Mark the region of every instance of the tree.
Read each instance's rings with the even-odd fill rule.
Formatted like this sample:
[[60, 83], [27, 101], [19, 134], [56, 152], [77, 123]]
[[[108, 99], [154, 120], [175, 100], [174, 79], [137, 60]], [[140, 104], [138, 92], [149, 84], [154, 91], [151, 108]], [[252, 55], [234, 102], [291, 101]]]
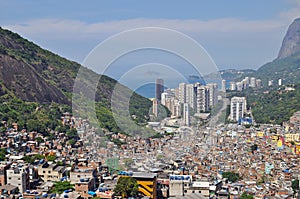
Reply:
[[43, 143], [44, 141], [41, 137], [37, 137], [35, 140], [39, 143]]
[[33, 164], [35, 161], [36, 160], [40, 160], [46, 158], [42, 155], [40, 154], [36, 154], [32, 156], [25, 156], [24, 155], [23, 160], [27, 163]]
[[73, 189], [73, 185], [69, 184], [71, 183], [67, 181], [60, 182], [62, 181], [58, 181], [57, 183], [56, 181], [53, 187], [50, 191], [52, 193], [57, 193], [61, 194], [62, 193], [66, 190]]
[[255, 197], [251, 194], [247, 194], [246, 192], [243, 192], [242, 196], [241, 194], [241, 199], [252, 199]]
[[299, 191], [299, 180], [297, 179], [295, 180], [293, 180], [292, 183], [292, 188], [294, 192], [295, 194], [298, 189]]
[[132, 197], [136, 197], [138, 194], [138, 184], [136, 180], [134, 178], [130, 177], [120, 177], [114, 190], [115, 194], [115, 195], [120, 196], [124, 197], [122, 198]]
[[229, 181], [234, 182], [238, 181], [240, 178], [241, 180], [241, 178], [238, 173], [230, 172], [223, 172], [222, 175], [223, 178], [227, 178]]
[[55, 161], [56, 157], [55, 155], [49, 155], [45, 157], [47, 158], [46, 159], [51, 162]]
[[253, 144], [255, 145], [251, 145], [251, 151], [253, 154], [255, 150], [256, 151], [258, 148], [257, 144]]
[[5, 157], [6, 153], [7, 153], [5, 148], [0, 148], [0, 161], [3, 161], [7, 158]]

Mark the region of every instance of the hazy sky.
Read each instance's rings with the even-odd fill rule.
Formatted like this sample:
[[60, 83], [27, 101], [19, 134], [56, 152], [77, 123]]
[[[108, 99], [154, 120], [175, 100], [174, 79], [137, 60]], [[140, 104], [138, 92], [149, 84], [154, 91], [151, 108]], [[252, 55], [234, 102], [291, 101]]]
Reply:
[[[249, 68], [256, 69], [265, 63], [274, 59], [277, 55], [283, 38], [288, 26], [296, 17], [300, 16], [300, 0], [254, 0], [250, 1], [232, 0], [180, 0], [153, 0], [149, 1], [139, 0], [99, 0], [85, 1], [71, 0], [67, 1], [51, 0], [40, 1], [32, 0], [6, 1], [0, 0], [1, 9], [0, 16], [0, 25], [16, 32], [41, 46], [69, 59], [82, 63], [85, 58], [92, 49], [107, 38], [124, 30], [149, 26], [168, 28], [179, 31], [189, 36], [201, 44], [210, 55], [219, 69], [232, 68]], [[125, 64], [133, 58], [129, 59], [119, 65]]]

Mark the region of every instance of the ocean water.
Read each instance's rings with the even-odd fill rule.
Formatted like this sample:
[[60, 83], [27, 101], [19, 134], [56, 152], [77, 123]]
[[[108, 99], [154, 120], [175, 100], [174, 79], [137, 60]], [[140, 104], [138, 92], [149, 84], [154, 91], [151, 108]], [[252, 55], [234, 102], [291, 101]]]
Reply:
[[[141, 95], [147, 98], [155, 98], [155, 83], [149, 83], [151, 84], [146, 84], [140, 87], [136, 90], [134, 91]], [[196, 83], [198, 82], [202, 84], [205, 84], [205, 81], [203, 79], [197, 78], [188, 78], [188, 83]], [[167, 87], [164, 88], [167, 89]], [[179, 85], [179, 82], [178, 83]]]

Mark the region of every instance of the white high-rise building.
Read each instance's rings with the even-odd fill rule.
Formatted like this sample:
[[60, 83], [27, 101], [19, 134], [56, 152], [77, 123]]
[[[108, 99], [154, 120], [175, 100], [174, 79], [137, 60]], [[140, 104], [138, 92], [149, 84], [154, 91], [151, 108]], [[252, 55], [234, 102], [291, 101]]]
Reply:
[[221, 90], [222, 92], [226, 92], [226, 80], [223, 79], [222, 82], [222, 86]]
[[188, 103], [184, 103], [183, 108], [183, 117], [184, 125], [189, 126], [190, 124], [190, 116], [189, 105]]
[[236, 82], [230, 82], [230, 89], [231, 91], [235, 91], [237, 89], [236, 86]]
[[241, 118], [243, 118], [246, 111], [246, 98], [244, 97], [233, 97], [231, 100], [230, 115], [230, 119], [233, 121], [237, 121]]
[[161, 104], [165, 106], [166, 106], [166, 101], [168, 97], [168, 93], [162, 93], [161, 96]]
[[206, 85], [208, 87], [209, 91], [209, 106], [212, 107], [216, 105], [218, 101], [218, 87], [216, 83], [210, 83]]
[[282, 84], [282, 79], [279, 79], [278, 81], [278, 85], [281, 86]]
[[209, 89], [207, 87], [203, 86], [198, 86], [197, 89], [197, 113], [205, 112], [209, 110]]
[[187, 84], [186, 87], [186, 103], [188, 103], [190, 108], [195, 109], [196, 107], [196, 103], [197, 105], [196, 100], [197, 90], [195, 88], [194, 84]]
[[242, 80], [243, 90], [244, 90], [248, 89], [249, 85], [249, 77], [247, 77]]
[[251, 77], [250, 80], [249, 88], [250, 87], [255, 88], [256, 86], [256, 78], [255, 77]]
[[236, 85], [236, 90], [238, 91], [242, 91], [243, 89], [243, 82], [237, 82]]
[[186, 83], [180, 83], [179, 86], [179, 98], [178, 98], [181, 104], [182, 103], [186, 103]]
[[181, 115], [181, 105], [180, 101], [176, 100], [174, 100], [173, 112], [173, 116], [180, 117]]

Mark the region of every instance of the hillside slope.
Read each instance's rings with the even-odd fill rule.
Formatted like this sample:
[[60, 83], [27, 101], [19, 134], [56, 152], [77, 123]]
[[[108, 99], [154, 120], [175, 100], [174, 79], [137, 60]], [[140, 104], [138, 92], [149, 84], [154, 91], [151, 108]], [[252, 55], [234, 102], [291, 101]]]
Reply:
[[[78, 71], [81, 66], [77, 63], [70, 61], [40, 47], [35, 44], [8, 30], [0, 28], [0, 97], [8, 93], [27, 102], [36, 102], [44, 104], [56, 103], [61, 104], [72, 105], [71, 98], [73, 90], [73, 85]], [[111, 98], [116, 81], [109, 77], [102, 75], [97, 88], [95, 99], [89, 99], [97, 102], [98, 109], [104, 110], [99, 114], [103, 117], [103, 112], [109, 113], [104, 122], [100, 120], [104, 127], [110, 129], [117, 129], [113, 121], [110, 108], [111, 104]], [[147, 99], [135, 93], [134, 92], [130, 100], [136, 104], [130, 107], [130, 112], [138, 117], [136, 120], [142, 123], [146, 120], [152, 103]], [[85, 71], [90, 75], [94, 77], [99, 75], [86, 68]], [[121, 90], [120, 94], [130, 91], [130, 89], [121, 85]], [[82, 86], [88, 86], [89, 80], [82, 80]]]
[[266, 81], [270, 80], [274, 80], [275, 81], [279, 79], [283, 79], [284, 84], [293, 84], [299, 82], [300, 82], [300, 53], [296, 53], [288, 57], [280, 59], [277, 59], [271, 62], [264, 65], [258, 69], [254, 76], [258, 78], [262, 79], [264, 85], [267, 85]]

